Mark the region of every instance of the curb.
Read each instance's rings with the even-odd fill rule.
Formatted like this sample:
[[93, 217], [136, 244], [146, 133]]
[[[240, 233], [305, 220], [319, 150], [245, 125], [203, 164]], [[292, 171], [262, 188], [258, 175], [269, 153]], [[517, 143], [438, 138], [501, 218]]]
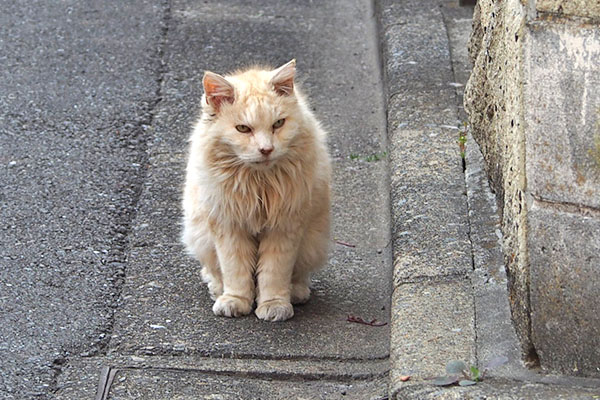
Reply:
[[[458, 359], [476, 363], [474, 309], [470, 276], [472, 265], [464, 176], [458, 144], [458, 117], [455, 88], [449, 84], [454, 80], [447, 34], [439, 7], [439, 1], [412, 0], [397, 2], [386, 0], [379, 3], [378, 15], [380, 23], [385, 78], [387, 82], [388, 132], [390, 147], [391, 203], [393, 238], [394, 279], [392, 302], [390, 397], [395, 399], [408, 388], [430, 384], [425, 380], [442, 373], [447, 361]], [[403, 383], [402, 376], [412, 376], [409, 381]]]
[[[452, 32], [445, 13], [461, 15], [455, 2], [440, 0], [380, 0], [376, 6], [382, 54], [390, 159], [392, 232], [394, 274], [392, 302], [389, 399], [595, 399], [600, 398], [600, 381], [593, 379], [546, 375], [528, 369], [522, 364], [518, 341], [511, 321], [501, 244], [502, 240], [494, 197], [489, 188], [482, 156], [474, 140], [468, 135], [464, 170], [457, 141], [464, 116], [462, 109], [462, 88], [467, 77], [464, 67], [466, 60], [460, 59], [465, 43], [456, 43], [456, 32]], [[485, 381], [470, 387], [438, 387], [431, 383], [432, 377], [443, 375], [446, 362], [453, 360], [462, 360], [473, 365], [482, 365], [497, 355], [506, 355], [510, 360], [508, 364], [489, 373]]]

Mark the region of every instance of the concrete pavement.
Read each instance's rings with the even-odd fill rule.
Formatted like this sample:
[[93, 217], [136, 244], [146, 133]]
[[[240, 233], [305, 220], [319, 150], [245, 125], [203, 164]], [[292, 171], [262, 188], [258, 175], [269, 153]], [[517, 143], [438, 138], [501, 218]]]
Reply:
[[[117, 373], [108, 390], [108, 398], [237, 398], [293, 398], [295, 394], [311, 398], [361, 398], [386, 395], [390, 329], [391, 256], [386, 148], [385, 113], [374, 13], [371, 3], [362, 1], [297, 4], [230, 2], [227, 6], [191, 1], [171, 1], [163, 53], [164, 73], [148, 142], [148, 169], [128, 240], [127, 268], [109, 339], [102, 355], [69, 358], [57, 379], [55, 398], [85, 398], [97, 392], [100, 373], [106, 366]], [[294, 319], [282, 324], [266, 324], [251, 316], [235, 320], [215, 317], [196, 262], [186, 255], [180, 243], [180, 197], [189, 131], [198, 112], [203, 70], [225, 72], [250, 63], [267, 62], [277, 65], [296, 57], [301, 82], [315, 111], [330, 133], [330, 148], [334, 164], [333, 211], [333, 238], [329, 265], [314, 278], [314, 296], [308, 304], [296, 308]], [[346, 322], [349, 314], [388, 323], [379, 327]], [[380, 161], [366, 161], [374, 154], [380, 155]]]
[[[0, 397], [11, 399], [46, 398], [59, 399], [280, 399], [597, 398], [597, 381], [548, 376], [526, 369], [520, 362], [506, 298], [506, 283], [498, 243], [496, 213], [476, 147], [468, 140], [465, 174], [457, 141], [462, 118], [461, 89], [468, 75], [465, 50], [471, 8], [460, 8], [452, 0], [269, 2], [236, 0], [217, 2], [143, 0], [117, 6], [102, 2], [72, 2], [59, 9], [51, 2], [34, 5], [6, 3], [0, 16], [2, 93], [0, 121], [2, 228], [0, 283], [0, 350], [3, 362], [0, 378]], [[202, 71], [224, 72], [255, 62], [281, 63], [297, 58], [300, 82], [329, 133], [334, 168], [332, 249], [329, 265], [315, 277], [314, 297], [286, 323], [264, 323], [251, 316], [233, 320], [215, 317], [196, 263], [185, 254], [179, 241], [180, 201], [188, 134], [199, 109]], [[436, 388], [428, 379], [443, 373], [446, 362], [456, 358], [478, 365], [501, 353], [511, 361], [475, 387]], [[348, 314], [389, 323], [381, 328], [347, 322]]]

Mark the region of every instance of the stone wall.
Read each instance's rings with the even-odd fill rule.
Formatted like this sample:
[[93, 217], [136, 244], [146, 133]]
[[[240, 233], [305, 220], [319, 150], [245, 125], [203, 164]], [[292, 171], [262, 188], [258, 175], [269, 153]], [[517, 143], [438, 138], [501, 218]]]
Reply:
[[523, 353], [528, 361], [558, 372], [600, 376], [600, 286], [600, 24], [600, 0], [507, 0], [503, 1], [479, 0], [474, 15], [474, 28], [470, 44], [470, 55], [474, 68], [466, 89], [465, 103], [473, 133], [484, 154], [488, 173], [502, 213], [505, 261], [509, 277], [509, 290], [514, 323], [521, 340]]

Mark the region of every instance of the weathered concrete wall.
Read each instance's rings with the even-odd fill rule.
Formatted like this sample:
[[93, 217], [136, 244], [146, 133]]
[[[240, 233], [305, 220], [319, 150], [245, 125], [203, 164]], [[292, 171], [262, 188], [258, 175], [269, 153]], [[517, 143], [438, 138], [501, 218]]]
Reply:
[[528, 233], [527, 242], [530, 264], [531, 331], [533, 343], [543, 364], [565, 372], [577, 372], [600, 375], [600, 244], [600, 166], [594, 156], [600, 109], [600, 29], [593, 25], [555, 23], [546, 21], [530, 23], [525, 52], [524, 79], [524, 92], [527, 196], [528, 200]]
[[558, 14], [568, 16], [585, 17], [596, 18], [600, 16], [600, 1], [596, 0], [535, 0], [535, 9], [540, 12]]
[[473, 131], [473, 135], [481, 147], [493, 189], [496, 193], [501, 213], [504, 236], [505, 262], [508, 268], [511, 308], [517, 331], [521, 339], [524, 353], [529, 353], [531, 346], [528, 292], [529, 288], [529, 276], [527, 256], [523, 242], [518, 239], [526, 235], [526, 207], [523, 193], [525, 189], [524, 164], [523, 101], [522, 96], [523, 40], [527, 9], [517, 0], [510, 0], [501, 3], [493, 0], [480, 0], [476, 7], [474, 17], [474, 28], [470, 43], [470, 56], [474, 66], [465, 94], [465, 105]]
[[488, 172], [502, 212], [505, 261], [509, 275], [510, 298], [514, 322], [521, 339], [523, 352], [534, 362], [538, 356], [542, 366], [555, 371], [600, 376], [600, 270], [600, 90], [600, 27], [597, 23], [600, 16], [600, 2], [596, 0], [568, 0], [508, 1], [479, 0], [475, 15], [470, 54], [475, 67], [466, 90], [465, 104], [475, 136], [485, 156]]

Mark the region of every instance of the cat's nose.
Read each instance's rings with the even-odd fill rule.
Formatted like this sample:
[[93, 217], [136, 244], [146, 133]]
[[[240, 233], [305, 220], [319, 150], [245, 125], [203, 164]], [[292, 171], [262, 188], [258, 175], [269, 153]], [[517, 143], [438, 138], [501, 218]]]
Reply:
[[259, 149], [260, 153], [264, 155], [264, 156], [268, 156], [273, 150], [275, 148], [271, 147], [264, 147], [266, 148], [261, 148]]

